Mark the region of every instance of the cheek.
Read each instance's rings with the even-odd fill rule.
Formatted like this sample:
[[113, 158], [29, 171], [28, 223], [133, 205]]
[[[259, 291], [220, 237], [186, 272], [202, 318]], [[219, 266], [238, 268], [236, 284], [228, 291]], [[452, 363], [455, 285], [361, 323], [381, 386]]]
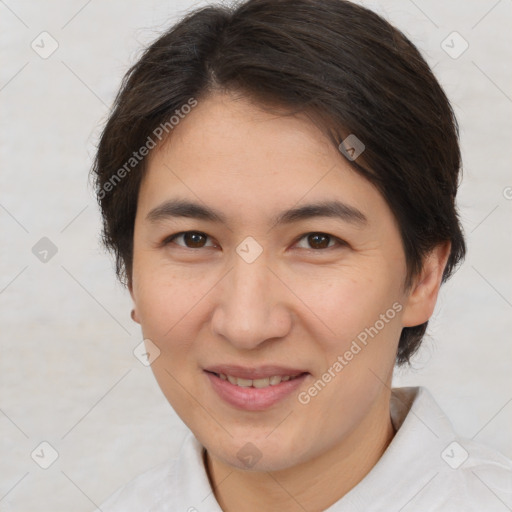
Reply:
[[198, 314], [206, 294], [211, 287], [204, 279], [196, 278], [186, 279], [177, 272], [163, 269], [156, 265], [148, 265], [145, 269], [139, 268], [136, 276], [138, 283], [136, 294], [136, 304], [140, 319], [144, 338], [150, 339], [160, 350], [159, 356], [152, 362], [151, 368], [164, 395], [183, 421], [187, 424], [205, 420], [202, 416], [202, 409], [191, 407], [190, 395], [186, 390], [193, 390], [200, 374], [194, 352], [196, 346], [194, 342], [197, 336]]
[[371, 326], [379, 319], [379, 315], [385, 313], [392, 305], [397, 296], [395, 288], [386, 276], [366, 269], [347, 269], [335, 270], [331, 269], [331, 273], [326, 273], [314, 275], [310, 274], [307, 278], [296, 276], [294, 291], [308, 307], [320, 323], [324, 325], [327, 339], [333, 339], [334, 348], [341, 348], [340, 343], [349, 341], [356, 337], [365, 328]]
[[361, 410], [361, 403], [368, 404], [379, 392], [383, 381], [387, 381], [389, 371], [393, 366], [401, 329], [400, 312], [403, 308], [400, 302], [399, 289], [388, 272], [372, 272], [365, 270], [340, 272], [329, 279], [310, 280], [304, 291], [309, 290], [306, 302], [321, 321], [321, 329], [315, 337], [316, 349], [320, 351], [323, 367], [319, 368], [317, 377], [329, 382], [317, 403], [318, 407], [328, 404], [340, 410]]
[[138, 313], [145, 333], [163, 341], [170, 337], [174, 337], [174, 333], [189, 319], [189, 315], [201, 302], [205, 297], [213, 284], [213, 279], [203, 275], [197, 275], [191, 276], [176, 269], [162, 268], [161, 264], [154, 264], [140, 265], [134, 274], [135, 300]]
[[[400, 319], [401, 303], [397, 300], [393, 286], [387, 286], [385, 281], [379, 279], [367, 280], [350, 280], [339, 281], [326, 288], [324, 294], [318, 296], [316, 313], [329, 328], [326, 335], [315, 337], [316, 350], [320, 352], [323, 363], [306, 393], [311, 399], [311, 405], [321, 417], [324, 410], [337, 411], [341, 414], [349, 414], [351, 424], [356, 424], [365, 414], [383, 390], [384, 382], [388, 382], [394, 363], [401, 327]], [[327, 436], [331, 435], [336, 438], [339, 422], [333, 421], [328, 425], [321, 426]]]
[[192, 275], [154, 263], [138, 270], [138, 285], [136, 297], [136, 303], [144, 338], [150, 339], [160, 350], [159, 356], [151, 366], [157, 380], [164, 394], [181, 416], [188, 417], [186, 412], [190, 407], [190, 397], [183, 391], [183, 387], [190, 389], [197, 385], [197, 378], [203, 378], [197, 359], [199, 332], [207, 318], [208, 304], [208, 294], [219, 280], [218, 276], [197, 272]]

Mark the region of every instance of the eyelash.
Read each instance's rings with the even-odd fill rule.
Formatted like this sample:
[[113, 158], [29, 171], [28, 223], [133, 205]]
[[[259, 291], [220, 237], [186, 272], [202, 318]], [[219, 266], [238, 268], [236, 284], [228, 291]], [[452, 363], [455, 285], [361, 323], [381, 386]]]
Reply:
[[[298, 242], [304, 238], [310, 235], [322, 235], [328, 237], [330, 241], [334, 241], [341, 247], [349, 246], [346, 242], [339, 238], [324, 232], [309, 232], [302, 235], [295, 240], [294, 244]], [[167, 237], [162, 241], [161, 246], [167, 246], [177, 238], [190, 233], [202, 235], [210, 239], [212, 238], [205, 233], [197, 231], [182, 231], [174, 234]], [[326, 251], [324, 250], [336, 248], [334, 246], [318, 249], [310, 248], [305, 250], [317, 252]], [[197, 250], [213, 246], [206, 246], [198, 248], [191, 248], [183, 245], [175, 244], [184, 249]]]

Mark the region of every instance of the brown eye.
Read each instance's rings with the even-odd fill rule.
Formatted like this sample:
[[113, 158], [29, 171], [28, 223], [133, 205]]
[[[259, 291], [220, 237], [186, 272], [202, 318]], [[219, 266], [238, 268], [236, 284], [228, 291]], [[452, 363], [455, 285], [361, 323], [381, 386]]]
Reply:
[[308, 236], [308, 243], [315, 249], [320, 249], [327, 248], [329, 245], [330, 236], [323, 234], [311, 234], [309, 235]]
[[201, 233], [192, 232], [188, 232], [184, 234], [184, 240], [187, 246], [190, 247], [194, 248], [203, 247], [204, 243], [205, 243], [206, 237], [205, 235]]
[[343, 241], [331, 235], [324, 233], [319, 233], [315, 232], [303, 235], [299, 240], [306, 240], [307, 246], [302, 248], [309, 249], [318, 250], [331, 248], [337, 244], [341, 246], [347, 245]]
[[183, 243], [176, 243], [176, 245], [187, 248], [196, 249], [202, 248], [207, 246], [206, 242], [209, 236], [203, 233], [192, 231], [184, 232], [178, 233], [169, 237], [164, 241], [164, 246], [179, 239], [183, 239]]

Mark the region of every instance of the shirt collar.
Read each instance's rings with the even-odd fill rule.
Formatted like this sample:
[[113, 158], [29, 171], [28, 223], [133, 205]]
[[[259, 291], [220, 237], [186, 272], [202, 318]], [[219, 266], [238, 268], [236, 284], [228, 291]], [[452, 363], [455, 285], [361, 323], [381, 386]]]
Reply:
[[386, 510], [392, 502], [394, 510], [402, 510], [439, 473], [447, 467], [440, 454], [453, 441], [455, 434], [452, 424], [438, 405], [429, 391], [424, 387], [412, 387], [392, 388], [390, 407], [391, 420], [397, 432], [378, 462], [358, 484], [337, 502], [326, 510], [326, 512], [367, 512], [375, 510]]

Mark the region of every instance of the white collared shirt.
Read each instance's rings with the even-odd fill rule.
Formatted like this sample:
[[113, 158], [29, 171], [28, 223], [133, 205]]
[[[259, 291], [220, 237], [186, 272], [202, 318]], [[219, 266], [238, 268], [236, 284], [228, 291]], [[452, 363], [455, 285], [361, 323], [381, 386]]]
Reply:
[[[356, 486], [324, 512], [505, 512], [512, 509], [512, 461], [497, 451], [487, 446], [458, 436], [449, 420], [425, 387], [404, 387], [392, 389], [390, 408], [391, 419], [397, 432], [376, 465]], [[203, 462], [203, 448], [191, 431], [186, 438], [177, 457], [144, 473], [116, 492], [100, 507], [103, 512], [223, 512], [215, 498]]]

